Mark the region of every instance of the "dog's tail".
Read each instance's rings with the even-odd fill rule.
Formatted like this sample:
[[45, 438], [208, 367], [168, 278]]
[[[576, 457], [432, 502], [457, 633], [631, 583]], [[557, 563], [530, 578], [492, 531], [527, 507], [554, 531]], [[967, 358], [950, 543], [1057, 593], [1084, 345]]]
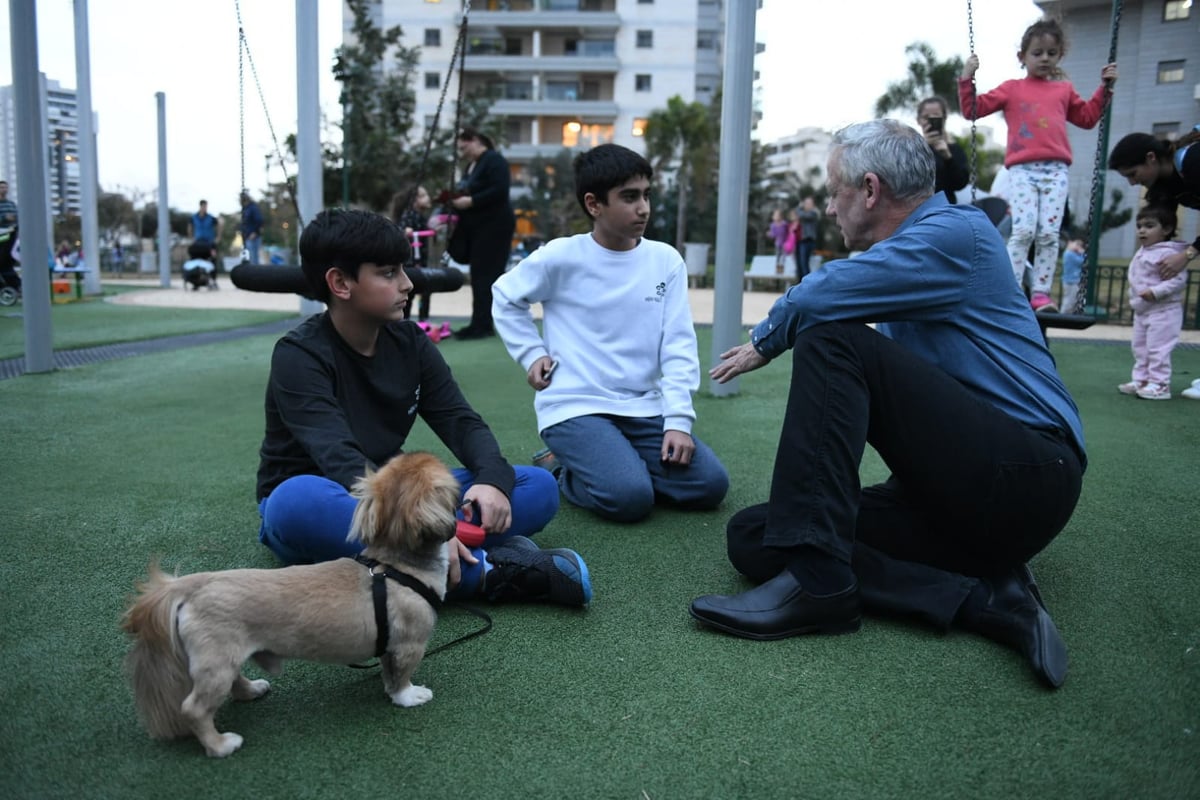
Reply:
[[182, 600], [175, 586], [176, 578], [163, 573], [156, 562], [150, 565], [148, 580], [138, 585], [139, 594], [127, 609], [121, 623], [122, 628], [135, 639], [125, 661], [125, 667], [132, 687], [138, 715], [145, 729], [153, 738], [166, 739], [189, 735], [191, 730], [181, 710], [182, 703], [192, 688], [185, 652], [177, 634], [176, 615]]

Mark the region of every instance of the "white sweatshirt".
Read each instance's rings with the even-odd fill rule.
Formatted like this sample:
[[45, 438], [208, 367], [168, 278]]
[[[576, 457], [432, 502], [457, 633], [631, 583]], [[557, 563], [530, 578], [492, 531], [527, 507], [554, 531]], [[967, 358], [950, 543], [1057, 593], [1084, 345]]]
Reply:
[[[686, 267], [677, 250], [663, 243], [644, 239], [631, 251], [611, 251], [597, 244], [590, 233], [552, 240], [497, 280], [493, 287], [493, 323], [513, 359], [527, 372], [539, 357], [549, 355], [560, 362], [549, 386], [534, 396], [539, 432], [559, 422], [583, 415], [604, 414], [627, 417], [664, 416], [664, 429], [690, 433], [695, 416], [691, 395], [699, 386], [699, 364], [696, 338], [688, 303]], [[540, 337], [529, 308], [537, 302], [543, 305], [543, 332]]]

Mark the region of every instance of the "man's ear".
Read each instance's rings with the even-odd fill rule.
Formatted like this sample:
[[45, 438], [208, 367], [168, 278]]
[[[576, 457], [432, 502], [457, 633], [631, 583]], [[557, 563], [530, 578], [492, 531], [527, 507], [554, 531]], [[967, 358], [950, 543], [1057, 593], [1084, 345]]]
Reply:
[[348, 299], [350, 295], [351, 284], [351, 280], [344, 271], [337, 267], [330, 267], [325, 274], [325, 281], [332, 295], [344, 300]]
[[869, 172], [864, 175], [863, 182], [863, 187], [866, 193], [865, 203], [867, 208], [872, 208], [881, 200], [882, 184], [877, 174]]

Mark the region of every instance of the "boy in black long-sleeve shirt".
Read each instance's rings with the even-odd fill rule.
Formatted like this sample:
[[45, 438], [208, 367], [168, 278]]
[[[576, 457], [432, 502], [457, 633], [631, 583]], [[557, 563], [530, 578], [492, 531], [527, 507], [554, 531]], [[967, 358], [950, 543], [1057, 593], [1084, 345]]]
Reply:
[[413, 284], [401, 269], [409, 250], [402, 230], [385, 218], [368, 212], [335, 209], [320, 213], [306, 228], [299, 243], [302, 268], [317, 297], [328, 304], [328, 311], [306, 320], [276, 343], [266, 394], [266, 430], [260, 454], [257, 493], [262, 521], [259, 538], [285, 563], [309, 563], [357, 554], [362, 545], [345, 540], [356, 503], [348, 491], [357, 477], [399, 453], [418, 415], [466, 467], [453, 470], [463, 487], [464, 507], [472, 507], [487, 535], [483, 547], [472, 551], [455, 539], [451, 544], [451, 596], [487, 595], [491, 599], [532, 599], [584, 606], [591, 598], [590, 581], [585, 563], [571, 549], [541, 550], [526, 537], [545, 527], [558, 509], [558, 487], [549, 473], [534, 467], [513, 467], [505, 460], [489, 428], [467, 402], [436, 347], [416, 325], [402, 320]]

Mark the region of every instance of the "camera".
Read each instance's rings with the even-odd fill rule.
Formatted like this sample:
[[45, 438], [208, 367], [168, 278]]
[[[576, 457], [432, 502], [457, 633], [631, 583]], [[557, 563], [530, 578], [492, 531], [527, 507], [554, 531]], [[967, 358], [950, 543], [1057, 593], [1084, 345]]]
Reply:
[[931, 117], [926, 120], [930, 130], [930, 131], [939, 133], [943, 132], [945, 119], [942, 117]]

